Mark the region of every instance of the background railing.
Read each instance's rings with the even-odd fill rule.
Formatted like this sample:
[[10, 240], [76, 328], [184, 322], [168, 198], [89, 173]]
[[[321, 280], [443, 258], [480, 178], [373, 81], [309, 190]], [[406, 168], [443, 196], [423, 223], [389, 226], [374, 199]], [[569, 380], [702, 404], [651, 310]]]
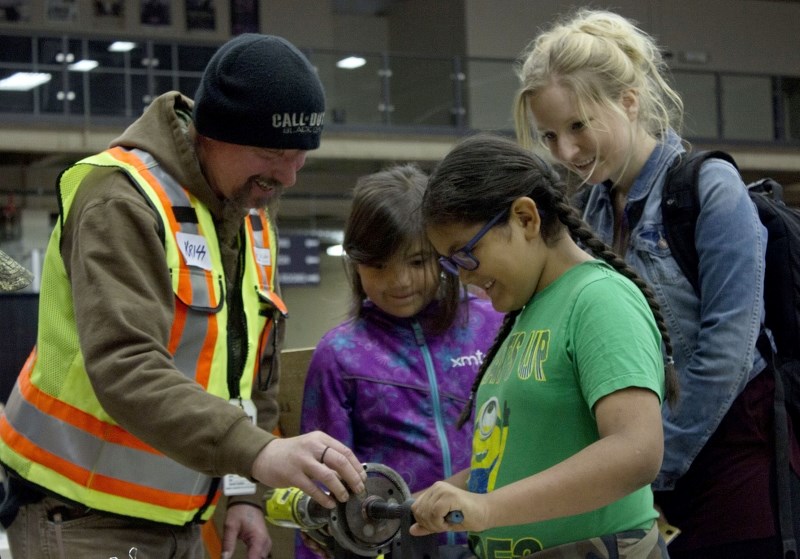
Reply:
[[[318, 71], [327, 93], [326, 127], [332, 130], [411, 131], [418, 133], [457, 133], [475, 129], [509, 130], [513, 127], [510, 104], [518, 84], [512, 60], [407, 56], [400, 54], [305, 50]], [[0, 80], [16, 72], [36, 72], [50, 75], [46, 83], [27, 91], [4, 91], [0, 81], [0, 117], [46, 122], [60, 121], [84, 127], [112, 122], [133, 120], [156, 95], [176, 89], [191, 96], [197, 88], [203, 69], [217, 46], [149, 39], [133, 40], [131, 51], [110, 52], [110, 39], [44, 34], [24, 35], [0, 34]], [[800, 145], [800, 77], [678, 70], [673, 73], [674, 83], [684, 99], [686, 111], [685, 135], [693, 141], [719, 141], [757, 145]], [[362, 57], [365, 64], [355, 69], [339, 69], [336, 62], [350, 55]], [[89, 71], [76, 71], [72, 65], [81, 60], [97, 61], [97, 66]]]

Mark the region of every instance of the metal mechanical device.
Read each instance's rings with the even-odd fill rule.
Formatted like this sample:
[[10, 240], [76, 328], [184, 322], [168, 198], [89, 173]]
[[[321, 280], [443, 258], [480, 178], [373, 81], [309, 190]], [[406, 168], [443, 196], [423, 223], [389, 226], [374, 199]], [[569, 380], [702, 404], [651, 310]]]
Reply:
[[[324, 508], [298, 488], [278, 488], [266, 502], [265, 517], [271, 523], [279, 526], [301, 530], [332, 552], [335, 559], [344, 558], [353, 554], [364, 557], [375, 557], [390, 553], [393, 559], [439, 559], [436, 535], [417, 537], [409, 535], [409, 528], [414, 522], [410, 507], [413, 502], [407, 484], [397, 472], [387, 466], [375, 463], [364, 463], [363, 467], [367, 474], [366, 489], [364, 496], [352, 495], [346, 503], [338, 503], [334, 509]], [[451, 511], [445, 519], [456, 525], [464, 519], [459, 511]]]

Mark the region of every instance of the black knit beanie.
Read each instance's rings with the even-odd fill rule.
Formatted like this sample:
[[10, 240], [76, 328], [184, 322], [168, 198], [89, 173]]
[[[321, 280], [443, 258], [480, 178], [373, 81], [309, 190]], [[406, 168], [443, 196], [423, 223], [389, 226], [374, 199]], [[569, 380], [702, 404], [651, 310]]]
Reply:
[[237, 36], [221, 46], [208, 63], [195, 96], [193, 116], [195, 126], [200, 134], [220, 141], [242, 145], [280, 149], [312, 150], [319, 147], [325, 109], [324, 90], [315, 70], [305, 56], [293, 45], [281, 37], [250, 33]]

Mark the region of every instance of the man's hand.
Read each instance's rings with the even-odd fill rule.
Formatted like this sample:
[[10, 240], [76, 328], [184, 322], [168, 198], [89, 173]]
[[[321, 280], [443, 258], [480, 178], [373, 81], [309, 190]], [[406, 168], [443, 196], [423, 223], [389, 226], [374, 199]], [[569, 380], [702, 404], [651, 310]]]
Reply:
[[[303, 491], [320, 504], [328, 508], [335, 508], [335, 501], [331, 495], [342, 502], [346, 502], [350, 495], [347, 486], [356, 494], [362, 493], [365, 489], [366, 472], [352, 451], [339, 441], [320, 431], [313, 432], [290, 438], [276, 438], [264, 447], [256, 458], [252, 470], [252, 477], [269, 487], [297, 487]], [[317, 483], [321, 484], [330, 492], [329, 496]]]
[[232, 504], [227, 510], [223, 527], [222, 550], [221, 559], [229, 559], [233, 556], [237, 539], [245, 544], [247, 551], [246, 559], [267, 559], [272, 547], [272, 542], [267, 529], [263, 512], [251, 504], [245, 503]]

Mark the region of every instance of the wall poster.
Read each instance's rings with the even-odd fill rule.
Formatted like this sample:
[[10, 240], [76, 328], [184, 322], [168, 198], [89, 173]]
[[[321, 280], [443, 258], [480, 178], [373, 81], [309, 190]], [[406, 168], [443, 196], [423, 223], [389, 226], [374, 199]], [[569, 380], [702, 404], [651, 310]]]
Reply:
[[120, 27], [124, 27], [125, 11], [125, 5], [124, 0], [94, 0], [93, 5], [93, 15], [97, 24], [104, 27], [109, 27], [113, 26]]
[[231, 35], [238, 35], [244, 33], [259, 33], [259, 17], [258, 4], [257, 0], [231, 0], [230, 10], [231, 30]]
[[140, 15], [140, 22], [145, 25], [164, 26], [169, 26], [171, 23], [171, 13], [169, 0], [142, 0]]
[[4, 0], [0, 2], [0, 22], [27, 22], [30, 18], [30, 9], [29, 0]]
[[186, 18], [186, 26], [187, 30], [207, 30], [214, 31], [216, 28], [215, 11], [214, 0], [186, 0], [185, 4]]
[[54, 22], [65, 23], [76, 22], [78, 18], [78, 9], [77, 0], [46, 0], [45, 16], [47, 21]]

